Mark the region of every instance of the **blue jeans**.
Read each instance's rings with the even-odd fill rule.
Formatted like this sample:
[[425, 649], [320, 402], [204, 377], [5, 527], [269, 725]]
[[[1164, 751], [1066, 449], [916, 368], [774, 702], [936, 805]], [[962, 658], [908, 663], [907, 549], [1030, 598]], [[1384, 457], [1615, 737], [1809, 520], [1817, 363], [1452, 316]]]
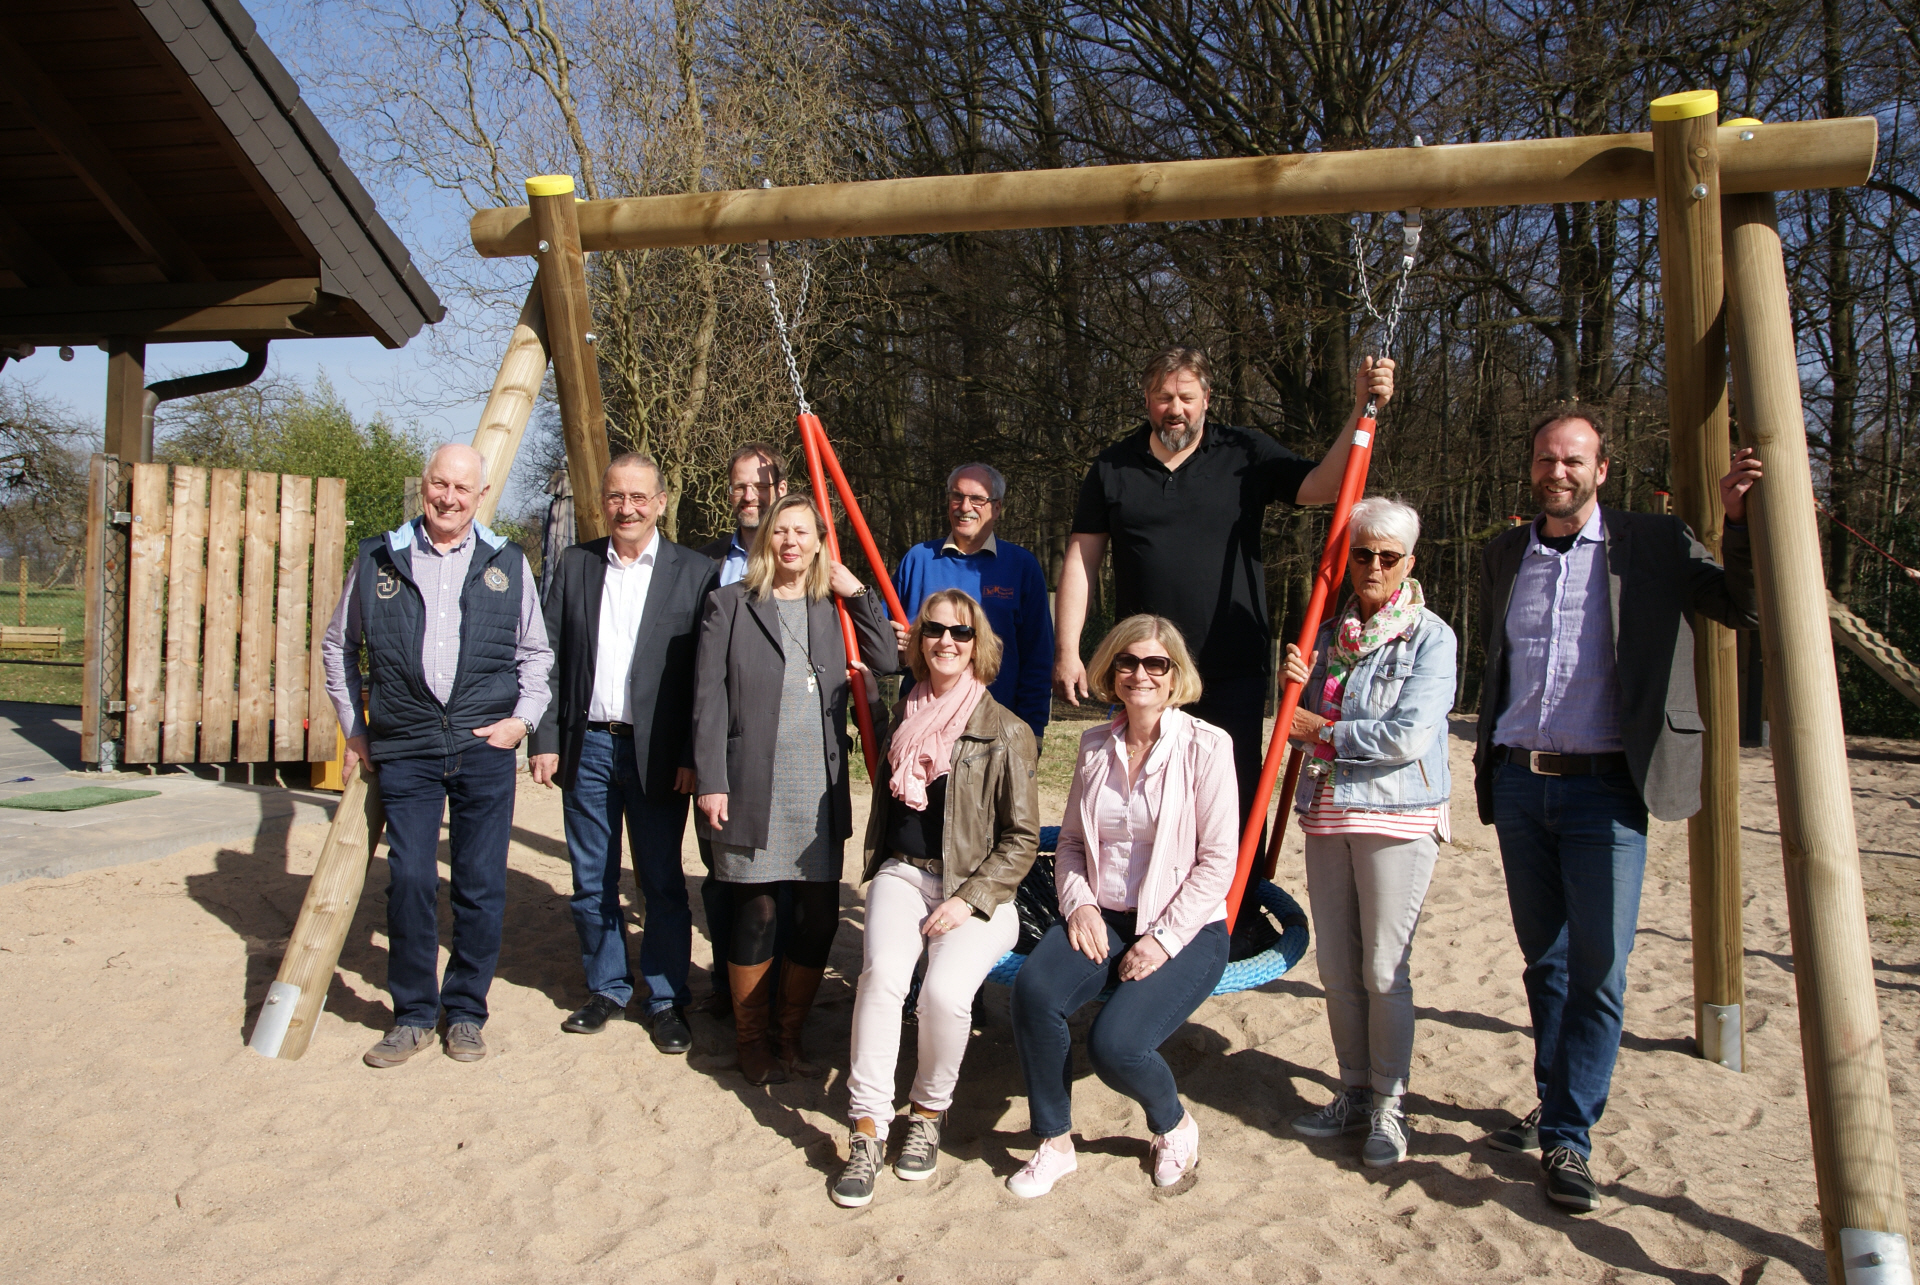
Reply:
[[1495, 818], [1513, 923], [1526, 966], [1524, 976], [1536, 1043], [1534, 1072], [1541, 1105], [1540, 1138], [1543, 1151], [1564, 1145], [1587, 1157], [1591, 1152], [1590, 1129], [1603, 1116], [1621, 1038], [1628, 958], [1634, 943], [1646, 854], [1647, 810], [1628, 775], [1543, 777], [1515, 764], [1501, 764], [1493, 787]]
[[[397, 1025], [433, 1028], [443, 1007], [449, 1025], [462, 1022], [484, 1025], [488, 1015], [487, 996], [500, 953], [506, 890], [506, 868], [517, 772], [515, 751], [493, 747], [475, 738], [475, 745], [455, 755], [400, 759], [375, 764], [386, 821], [390, 881], [387, 900], [388, 980]], [[438, 939], [438, 844], [442, 816], [448, 818], [452, 947], [444, 979], [436, 982]]]
[[[1087, 1041], [1089, 1059], [1103, 1083], [1141, 1103], [1153, 1134], [1171, 1133], [1186, 1115], [1170, 1068], [1157, 1050], [1216, 988], [1228, 960], [1229, 940], [1224, 921], [1206, 925], [1182, 950], [1146, 978], [1120, 983], [1092, 1024]], [[1015, 1039], [1028, 1090], [1031, 1130], [1043, 1140], [1071, 1133], [1072, 1052], [1068, 1018], [1113, 982], [1119, 961], [1134, 941], [1135, 912], [1101, 911], [1109, 934], [1107, 959], [1097, 964], [1070, 945], [1063, 922], [1052, 926], [1021, 967], [1013, 987], [1012, 1017]]]
[[579, 938], [588, 991], [627, 1005], [635, 993], [619, 893], [622, 874], [620, 821], [624, 818], [645, 915], [639, 968], [651, 995], [649, 1011], [689, 1002], [692, 918], [680, 853], [690, 796], [672, 791], [650, 798], [638, 778], [632, 740], [589, 728], [585, 734], [573, 788], [563, 793], [563, 817], [573, 876], [572, 914]]

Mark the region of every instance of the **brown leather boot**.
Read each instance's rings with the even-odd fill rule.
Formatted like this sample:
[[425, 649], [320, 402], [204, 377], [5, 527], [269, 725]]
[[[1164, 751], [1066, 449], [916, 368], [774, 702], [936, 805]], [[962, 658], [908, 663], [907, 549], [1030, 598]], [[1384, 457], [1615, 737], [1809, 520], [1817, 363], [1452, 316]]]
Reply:
[[735, 1023], [739, 1067], [750, 1084], [759, 1085], [782, 1082], [786, 1078], [775, 1060], [769, 1039], [774, 963], [770, 960], [754, 965], [729, 964], [728, 969]]
[[824, 974], [824, 968], [804, 968], [787, 959], [782, 964], [779, 1000], [775, 1019], [777, 1059], [781, 1068], [789, 1074], [815, 1079], [824, 1073], [824, 1068], [804, 1061], [802, 1035], [805, 1022], [813, 1004]]

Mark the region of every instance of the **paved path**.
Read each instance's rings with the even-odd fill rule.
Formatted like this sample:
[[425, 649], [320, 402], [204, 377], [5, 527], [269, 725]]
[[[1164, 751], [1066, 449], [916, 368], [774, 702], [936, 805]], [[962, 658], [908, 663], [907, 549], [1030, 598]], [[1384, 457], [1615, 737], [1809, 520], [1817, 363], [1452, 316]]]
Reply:
[[63, 813], [0, 808], [0, 884], [31, 878], [57, 877], [92, 868], [144, 861], [204, 843], [250, 840], [265, 832], [330, 820], [337, 795], [213, 781], [179, 767], [156, 774], [81, 772], [78, 708], [0, 701], [0, 798], [91, 785], [158, 790], [158, 796]]

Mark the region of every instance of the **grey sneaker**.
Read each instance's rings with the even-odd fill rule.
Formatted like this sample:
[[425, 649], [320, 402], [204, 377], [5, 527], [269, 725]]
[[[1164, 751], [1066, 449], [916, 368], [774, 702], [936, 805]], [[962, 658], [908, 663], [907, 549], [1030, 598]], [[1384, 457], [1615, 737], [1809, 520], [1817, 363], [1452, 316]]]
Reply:
[[850, 1135], [849, 1158], [830, 1193], [834, 1203], [843, 1207], [858, 1208], [870, 1203], [874, 1194], [876, 1176], [884, 1161], [883, 1146], [877, 1138], [856, 1130]]
[[926, 1180], [934, 1176], [938, 1161], [940, 1136], [944, 1115], [930, 1119], [909, 1110], [906, 1135], [894, 1167], [896, 1175], [903, 1180], [914, 1181]]
[[1369, 1091], [1363, 1088], [1350, 1089], [1318, 1111], [1296, 1117], [1291, 1126], [1295, 1133], [1312, 1138], [1331, 1138], [1369, 1128]]
[[1362, 1147], [1362, 1160], [1366, 1166], [1376, 1168], [1389, 1167], [1405, 1159], [1408, 1143], [1405, 1117], [1399, 1097], [1382, 1099], [1370, 1112], [1370, 1132]]
[[433, 1029], [402, 1025], [396, 1025], [387, 1035], [363, 1055], [363, 1062], [370, 1067], [389, 1068], [401, 1064], [432, 1043]]
[[446, 1052], [449, 1057], [462, 1062], [474, 1062], [484, 1058], [488, 1051], [481, 1034], [481, 1027], [476, 1023], [460, 1022], [449, 1025], [446, 1040]]

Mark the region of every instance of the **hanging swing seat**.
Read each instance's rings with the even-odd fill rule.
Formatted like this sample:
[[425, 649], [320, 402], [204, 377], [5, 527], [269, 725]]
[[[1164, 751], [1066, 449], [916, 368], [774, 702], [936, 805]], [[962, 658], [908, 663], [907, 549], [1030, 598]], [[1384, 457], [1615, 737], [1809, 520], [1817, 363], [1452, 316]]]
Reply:
[[[1236, 933], [1229, 963], [1212, 995], [1223, 995], [1252, 989], [1283, 976], [1304, 957], [1310, 938], [1307, 914], [1290, 894], [1270, 881], [1259, 880], [1250, 891], [1262, 914], [1250, 916]], [[1042, 827], [1037, 859], [1015, 895], [1015, 907], [1022, 927], [1018, 944], [998, 961], [986, 980], [1010, 987], [1029, 953], [1052, 925], [1060, 921], [1055, 888], [1054, 855], [1058, 844], [1059, 826]], [[1113, 993], [1111, 987], [1099, 996], [1103, 1001]]]

